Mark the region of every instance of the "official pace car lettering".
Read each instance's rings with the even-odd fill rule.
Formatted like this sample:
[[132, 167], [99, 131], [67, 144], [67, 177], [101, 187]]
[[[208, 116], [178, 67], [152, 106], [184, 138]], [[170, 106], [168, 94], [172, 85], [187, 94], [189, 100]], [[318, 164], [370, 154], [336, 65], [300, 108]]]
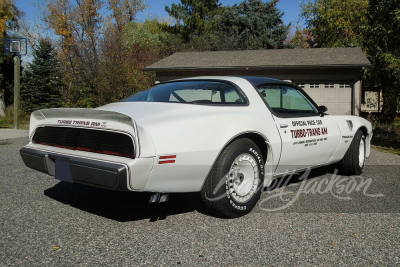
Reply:
[[[324, 135], [328, 135], [328, 127], [320, 127], [316, 128], [312, 128], [300, 129], [290, 130], [292, 138], [293, 139], [294, 139], [323, 136]], [[323, 121], [321, 120], [305, 120], [301, 121], [292, 121], [292, 125], [293, 127], [316, 126], [323, 125]], [[307, 147], [318, 145], [320, 142], [327, 141], [327, 137], [323, 138], [319, 138], [306, 140], [302, 141], [294, 142], [293, 145], [301, 145]]]
[[99, 122], [84, 121], [72, 120], [58, 120], [58, 122], [56, 123], [63, 124], [75, 125], [92, 126], [102, 126], [106, 127], [106, 125], [101, 125], [101, 123]]
[[308, 120], [306, 121], [292, 121], [292, 125], [293, 127], [302, 126], [308, 126], [323, 125], [323, 124], [322, 120]]
[[291, 130], [292, 138], [297, 138], [312, 137], [316, 136], [327, 135], [328, 134], [328, 130], [327, 127], [324, 127], [320, 128], [311, 128], [305, 129]]
[[304, 145], [305, 147], [309, 147], [314, 146], [320, 143], [321, 142], [326, 141], [329, 139], [327, 137], [323, 138], [313, 139], [307, 140], [296, 142], [294, 142], [293, 145]]

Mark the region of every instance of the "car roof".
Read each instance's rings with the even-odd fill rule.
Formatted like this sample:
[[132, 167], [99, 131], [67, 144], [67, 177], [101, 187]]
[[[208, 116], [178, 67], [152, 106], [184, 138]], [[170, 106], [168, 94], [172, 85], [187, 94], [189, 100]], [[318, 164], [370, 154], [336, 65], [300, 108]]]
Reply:
[[288, 82], [277, 79], [262, 77], [242, 76], [199, 76], [197, 77], [190, 77], [163, 82], [161, 83], [166, 83], [178, 81], [193, 80], [208, 80], [206, 79], [213, 80], [226, 80], [241, 79], [245, 79], [255, 87], [265, 84], [273, 84], [292, 85], [293, 87], [293, 83]]
[[266, 84], [279, 84], [288, 85], [292, 85], [292, 83], [276, 79], [271, 78], [257, 77], [239, 77], [245, 79], [251, 83], [254, 87], [258, 87], [259, 85]]

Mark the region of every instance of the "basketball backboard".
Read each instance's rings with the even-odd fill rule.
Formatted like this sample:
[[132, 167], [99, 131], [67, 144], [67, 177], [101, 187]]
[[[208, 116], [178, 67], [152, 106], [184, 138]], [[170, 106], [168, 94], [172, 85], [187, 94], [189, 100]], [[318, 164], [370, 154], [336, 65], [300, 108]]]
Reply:
[[26, 55], [27, 53], [27, 40], [24, 38], [5, 38], [4, 41], [3, 52], [4, 50], [4, 55], [13, 55], [17, 54], [18, 55]]

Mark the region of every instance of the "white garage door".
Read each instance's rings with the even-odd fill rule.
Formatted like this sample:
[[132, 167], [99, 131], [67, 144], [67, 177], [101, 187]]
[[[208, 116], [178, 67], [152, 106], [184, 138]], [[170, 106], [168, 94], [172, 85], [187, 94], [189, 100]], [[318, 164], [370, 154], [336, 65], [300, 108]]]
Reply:
[[351, 115], [351, 88], [349, 83], [342, 83], [338, 84], [330, 83], [297, 83], [297, 85], [304, 89], [310, 96], [318, 105], [325, 105], [328, 109], [328, 114], [335, 115]]

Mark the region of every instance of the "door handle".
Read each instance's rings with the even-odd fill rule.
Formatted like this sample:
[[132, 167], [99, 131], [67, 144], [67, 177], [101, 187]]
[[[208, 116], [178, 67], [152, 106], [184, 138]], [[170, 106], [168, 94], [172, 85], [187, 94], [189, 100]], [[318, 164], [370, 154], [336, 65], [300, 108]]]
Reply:
[[288, 124], [280, 124], [280, 128], [287, 128], [288, 126]]

